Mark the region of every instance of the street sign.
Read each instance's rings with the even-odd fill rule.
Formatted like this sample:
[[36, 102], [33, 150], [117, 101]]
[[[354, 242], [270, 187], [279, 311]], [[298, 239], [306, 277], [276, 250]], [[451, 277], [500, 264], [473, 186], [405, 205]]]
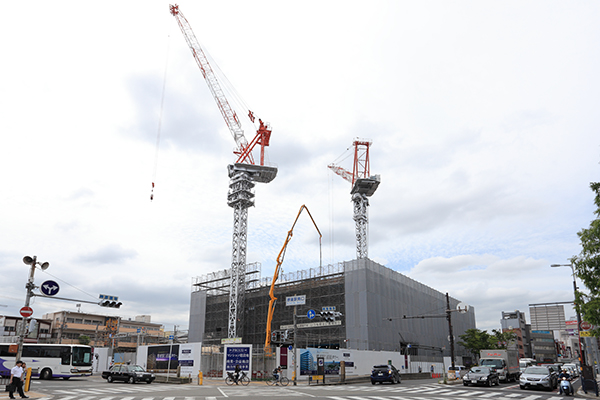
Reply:
[[291, 345], [289, 345], [288, 348], [289, 351], [292, 351], [293, 350], [293, 346]]
[[585, 321], [582, 321], [580, 326], [582, 330], [586, 331], [591, 329], [592, 327], [592, 326], [589, 322]]
[[323, 308], [322, 306], [322, 311], [336, 311], [336, 307], [334, 306], [324, 306]]
[[20, 314], [24, 317], [28, 317], [32, 315], [33, 313], [33, 309], [30, 307], [22, 307], [20, 310]]
[[292, 296], [286, 297], [286, 306], [290, 306], [303, 305], [306, 303], [306, 295], [295, 295], [297, 296]]
[[310, 309], [307, 313], [307, 317], [311, 320], [314, 319], [316, 314], [314, 310]]
[[47, 296], [51, 296], [56, 295], [59, 291], [59, 286], [57, 282], [50, 280], [46, 280], [48, 281], [43, 282], [41, 286], [40, 285], [40, 290], [43, 294]]

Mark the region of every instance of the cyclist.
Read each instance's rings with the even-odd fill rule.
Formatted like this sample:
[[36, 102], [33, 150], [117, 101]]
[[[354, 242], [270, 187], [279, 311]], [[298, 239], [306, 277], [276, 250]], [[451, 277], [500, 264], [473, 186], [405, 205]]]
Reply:
[[279, 384], [278, 383], [280, 379], [280, 375], [282, 371], [282, 370], [281, 366], [277, 366], [273, 371], [273, 377], [275, 380], [275, 384]]
[[239, 365], [240, 364], [236, 364], [234, 371], [235, 375], [235, 379], [234, 380], [237, 386], [238, 383], [239, 385], [239, 378], [241, 369]]

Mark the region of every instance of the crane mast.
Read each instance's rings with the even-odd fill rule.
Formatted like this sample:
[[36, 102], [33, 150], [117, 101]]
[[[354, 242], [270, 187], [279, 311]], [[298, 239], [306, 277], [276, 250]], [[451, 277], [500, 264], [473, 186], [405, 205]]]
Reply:
[[[270, 126], [259, 119], [259, 127], [254, 138], [250, 143], [246, 140], [241, 123], [235, 110], [231, 107], [205, 54], [194, 34], [189, 23], [179, 9], [178, 5], [170, 5], [170, 13], [175, 17], [196, 62], [202, 73], [236, 144], [234, 152], [238, 157], [235, 163], [228, 166], [228, 173], [230, 180], [227, 202], [234, 210], [234, 222], [233, 227], [230, 296], [229, 301], [228, 338], [241, 337], [243, 326], [243, 306], [246, 287], [245, 278], [246, 274], [247, 230], [248, 208], [254, 205], [254, 182], [268, 183], [274, 179], [277, 173], [277, 167], [264, 166], [264, 147], [269, 146], [271, 131]], [[256, 145], [260, 145], [260, 165], [256, 165], [252, 152]], [[250, 110], [247, 117], [254, 123], [254, 115]]]
[[337, 165], [333, 164], [327, 165], [333, 172], [352, 184], [351, 195], [354, 213], [353, 218], [355, 222], [356, 250], [358, 259], [368, 258], [368, 210], [369, 202], [368, 197], [372, 196], [377, 189], [380, 183], [380, 175], [370, 176], [370, 166], [369, 149], [372, 141], [356, 138], [353, 143], [354, 151], [353, 173], [352, 173]]

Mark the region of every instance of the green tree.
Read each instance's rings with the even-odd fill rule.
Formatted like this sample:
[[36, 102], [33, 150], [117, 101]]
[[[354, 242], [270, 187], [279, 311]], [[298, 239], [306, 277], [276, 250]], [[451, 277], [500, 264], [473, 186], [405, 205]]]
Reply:
[[492, 339], [495, 343], [494, 344], [495, 347], [489, 347], [492, 349], [496, 348], [499, 349], [506, 349], [512, 345], [513, 345], [517, 337], [516, 333], [511, 331], [503, 332], [500, 330], [492, 329]]
[[492, 336], [485, 331], [477, 329], [467, 329], [463, 335], [459, 335], [460, 341], [456, 342], [462, 346], [474, 355], [475, 358], [479, 357], [480, 350], [485, 349], [495, 348], [492, 342], [493, 342]]
[[[590, 186], [595, 195], [594, 202], [597, 208], [594, 212], [596, 218], [590, 222], [589, 228], [581, 230], [578, 234], [581, 244], [582, 249], [579, 255], [572, 258], [571, 261], [574, 267], [576, 275], [580, 278], [589, 293], [583, 293], [576, 290], [575, 299], [576, 307], [581, 311], [582, 319], [600, 328], [600, 182], [592, 182]], [[600, 336], [600, 329], [594, 329], [594, 336]]]
[[80, 335], [78, 339], [80, 344], [84, 345], [88, 345], [89, 344], [91, 340], [89, 336], [84, 335]]

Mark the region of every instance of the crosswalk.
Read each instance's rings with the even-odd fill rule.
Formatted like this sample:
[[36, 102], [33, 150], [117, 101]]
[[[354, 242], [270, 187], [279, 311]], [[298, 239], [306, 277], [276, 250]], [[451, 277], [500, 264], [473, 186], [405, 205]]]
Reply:
[[251, 385], [246, 387], [230, 386], [200, 386], [185, 385], [177, 386], [177, 391], [187, 392], [187, 395], [171, 396], [160, 396], [160, 392], [173, 391], [173, 385], [151, 384], [153, 385], [112, 385], [73, 389], [69, 390], [60, 389], [48, 390], [47, 396], [36, 400], [213, 400], [236, 397], [284, 398], [293, 397], [317, 397], [321, 399], [336, 400], [485, 400], [565, 400], [556, 393], [548, 393], [533, 391], [513, 391], [500, 389], [490, 390], [481, 390], [473, 388], [451, 387], [432, 384], [415, 386], [401, 385], [382, 385], [306, 386], [271, 387], [259, 385]]

